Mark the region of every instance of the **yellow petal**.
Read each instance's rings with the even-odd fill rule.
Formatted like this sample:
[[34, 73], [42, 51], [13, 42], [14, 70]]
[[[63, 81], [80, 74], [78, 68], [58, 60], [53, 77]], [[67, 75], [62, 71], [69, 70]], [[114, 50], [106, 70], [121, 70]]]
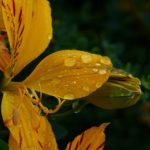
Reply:
[[[9, 128], [11, 136], [10, 137], [9, 145], [11, 150], [16, 150], [15, 148], [22, 150], [26, 150], [28, 149], [35, 150], [33, 149], [42, 150], [48, 150], [50, 149], [57, 150], [57, 146], [54, 135], [53, 134], [51, 126], [47, 120], [44, 116], [40, 116], [38, 107], [34, 105], [33, 105], [30, 98], [29, 98], [24, 95], [20, 95], [19, 97], [19, 93], [15, 93], [5, 92], [2, 101], [2, 116], [6, 127]], [[13, 147], [15, 143], [16, 147]]]
[[15, 140], [12, 135], [10, 135], [9, 140], [9, 150], [21, 150], [21, 149]]
[[64, 50], [52, 54], [48, 56], [41, 62], [40, 63], [31, 74], [24, 82], [26, 86], [32, 89], [57, 97], [63, 98], [67, 100], [70, 100], [85, 96], [91, 93], [104, 84], [107, 80], [109, 76], [112, 65], [110, 59], [107, 57], [103, 57], [99, 55], [91, 54], [86, 52], [74, 50]]
[[5, 44], [5, 40], [3, 36], [1, 34], [0, 37], [0, 70], [5, 73], [8, 71], [10, 63], [10, 55], [8, 50]]
[[12, 65], [12, 69], [13, 77], [29, 63], [37, 57], [44, 51], [52, 37], [52, 26], [51, 13], [49, 4], [47, 0], [2, 0], [2, 10], [4, 18], [4, 21], [8, 35], [11, 48]]
[[5, 31], [5, 28], [3, 20], [2, 12], [1, 7], [1, 2], [0, 4], [0, 31]]
[[67, 148], [66, 146], [66, 150], [88, 150], [86, 149], [93, 150], [103, 150], [105, 142], [105, 136], [104, 131], [108, 124], [109, 123], [104, 123], [98, 127], [93, 127], [85, 131], [76, 137], [72, 142], [68, 143]]

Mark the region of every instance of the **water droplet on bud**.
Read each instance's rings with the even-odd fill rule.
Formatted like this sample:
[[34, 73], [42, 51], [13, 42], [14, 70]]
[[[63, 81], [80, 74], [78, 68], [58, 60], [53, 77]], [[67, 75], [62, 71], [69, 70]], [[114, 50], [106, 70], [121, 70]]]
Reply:
[[98, 68], [93, 68], [93, 72], [98, 72]]
[[105, 69], [100, 69], [99, 72], [99, 74], [103, 75], [107, 73], [107, 70]]
[[97, 88], [101, 87], [102, 83], [100, 82], [98, 83], [96, 83], [96, 88]]
[[70, 100], [74, 99], [74, 95], [71, 93], [67, 93], [69, 94], [64, 95], [64, 99], [69, 100]]

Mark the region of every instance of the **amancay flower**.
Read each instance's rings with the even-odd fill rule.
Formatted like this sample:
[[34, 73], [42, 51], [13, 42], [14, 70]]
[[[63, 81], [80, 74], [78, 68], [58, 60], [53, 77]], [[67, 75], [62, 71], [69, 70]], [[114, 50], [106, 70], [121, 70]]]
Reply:
[[[8, 31], [7, 32], [10, 47], [9, 51], [5, 45], [4, 38], [0, 36], [0, 69], [3, 73], [3, 77], [0, 84], [0, 89], [3, 94], [1, 109], [2, 116], [5, 126], [10, 130], [9, 145], [9, 150], [54, 150], [58, 149], [54, 135], [51, 126], [46, 117], [41, 115], [41, 110], [48, 114], [48, 113], [52, 113], [58, 110], [65, 100], [72, 100], [84, 97], [95, 91], [103, 85], [108, 80], [112, 67], [110, 59], [102, 56], [76, 50], [63, 50], [49, 55], [41, 61], [29, 76], [23, 82], [16, 82], [12, 81], [17, 74], [26, 66], [43, 52], [52, 38], [52, 26], [51, 11], [49, 3], [47, 0], [0, 0], [0, 29]], [[57, 98], [58, 100], [58, 105], [55, 110], [50, 110], [42, 105], [42, 95], [38, 96], [37, 92], [48, 94]], [[100, 130], [99, 134], [102, 145], [98, 145], [102, 150], [104, 139], [103, 131], [106, 125], [102, 125], [102, 127], [92, 128], [89, 133], [94, 135], [95, 130]], [[79, 143], [75, 146], [74, 142], [67, 147], [68, 150], [71, 149], [73, 150], [72, 146], [76, 147], [84, 142], [84, 147], [86, 148], [86, 142], [83, 137], [82, 133]], [[89, 137], [86, 132], [84, 136]], [[91, 146], [92, 140], [91, 143], [87, 146]], [[77, 137], [76, 141], [80, 137]], [[2, 12], [3, 19], [1, 16]]]

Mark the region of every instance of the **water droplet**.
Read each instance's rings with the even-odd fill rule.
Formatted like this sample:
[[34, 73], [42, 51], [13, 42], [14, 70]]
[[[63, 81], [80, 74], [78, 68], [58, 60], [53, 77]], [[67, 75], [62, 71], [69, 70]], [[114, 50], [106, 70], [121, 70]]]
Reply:
[[101, 64], [99, 63], [94, 64], [98, 67], [99, 66], [101, 66]]
[[107, 70], [105, 69], [100, 69], [98, 73], [102, 75], [103, 75], [107, 73]]
[[52, 85], [56, 85], [60, 83], [61, 80], [56, 78], [57, 79], [53, 79], [51, 82]]
[[101, 87], [102, 83], [101, 82], [97, 82], [99, 83], [96, 83], [96, 88], [97, 88]]
[[51, 69], [48, 69], [47, 72], [51, 72]]
[[74, 99], [74, 95], [71, 93], [67, 93], [69, 94], [64, 95], [64, 99], [70, 100]]
[[131, 74], [127, 75], [131, 78], [133, 78], [133, 76]]
[[73, 81], [73, 84], [76, 84], [77, 82], [78, 81]]
[[85, 54], [81, 56], [82, 62], [85, 63], [91, 63], [92, 62], [92, 58], [89, 54]]
[[63, 75], [59, 75], [56, 77], [61, 78], [63, 77]]
[[69, 85], [68, 84], [64, 84], [64, 87], [69, 87]]
[[90, 90], [91, 89], [87, 86], [83, 86], [83, 90], [89, 92]]
[[50, 33], [48, 36], [48, 40], [51, 40], [52, 37]]
[[100, 61], [102, 64], [106, 65], [110, 65], [111, 63], [110, 59], [107, 57], [102, 57]]
[[68, 67], [73, 67], [76, 63], [76, 59], [74, 58], [67, 58], [66, 60], [65, 58], [64, 65]]
[[41, 80], [45, 80], [45, 77], [44, 76], [39, 79]]
[[93, 68], [93, 72], [98, 72], [98, 68]]

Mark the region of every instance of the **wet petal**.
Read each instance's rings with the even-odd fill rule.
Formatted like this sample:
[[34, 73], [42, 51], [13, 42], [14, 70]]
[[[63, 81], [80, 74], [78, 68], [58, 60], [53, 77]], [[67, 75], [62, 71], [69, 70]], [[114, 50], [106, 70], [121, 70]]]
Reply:
[[64, 50], [52, 54], [48, 56], [41, 62], [40, 63], [31, 74], [24, 82], [26, 85], [28, 87], [35, 90], [40, 91], [53, 96], [63, 98], [69, 100], [75, 99], [81, 97], [83, 97], [91, 93], [104, 84], [107, 80], [109, 76], [112, 66], [110, 59], [107, 57], [103, 57], [99, 55], [91, 54], [86, 52], [74, 50]]
[[[28, 149], [49, 150], [50, 149], [57, 150], [57, 147], [54, 135], [53, 134], [52, 129], [49, 123], [45, 117], [44, 116], [40, 116], [38, 107], [34, 105], [33, 105], [30, 98], [29, 98], [24, 95], [19, 96], [18, 97], [19, 93], [14, 93], [4, 92], [4, 96], [3, 97], [1, 111], [2, 109], [2, 115], [4, 122], [5, 126], [10, 130], [10, 134], [9, 145], [11, 150], [16, 150], [15, 148], [23, 150]], [[13, 147], [15, 143], [16, 147]]]
[[42, 53], [44, 51], [52, 37], [52, 24], [50, 12], [50, 8], [49, 4], [47, 0], [16, 0], [1, 0], [2, 2], [2, 10], [4, 18], [4, 21], [8, 35], [11, 48], [11, 54], [12, 60], [11, 64], [12, 66], [11, 70], [14, 77], [21, 70], [29, 63]]
[[98, 127], [93, 127], [85, 131], [76, 137], [72, 142], [68, 143], [66, 150], [76, 150], [74, 149], [81, 150], [85, 150], [89, 149], [90, 150], [103, 150], [105, 142], [105, 136], [104, 131], [108, 124], [109, 123], [104, 123]]

